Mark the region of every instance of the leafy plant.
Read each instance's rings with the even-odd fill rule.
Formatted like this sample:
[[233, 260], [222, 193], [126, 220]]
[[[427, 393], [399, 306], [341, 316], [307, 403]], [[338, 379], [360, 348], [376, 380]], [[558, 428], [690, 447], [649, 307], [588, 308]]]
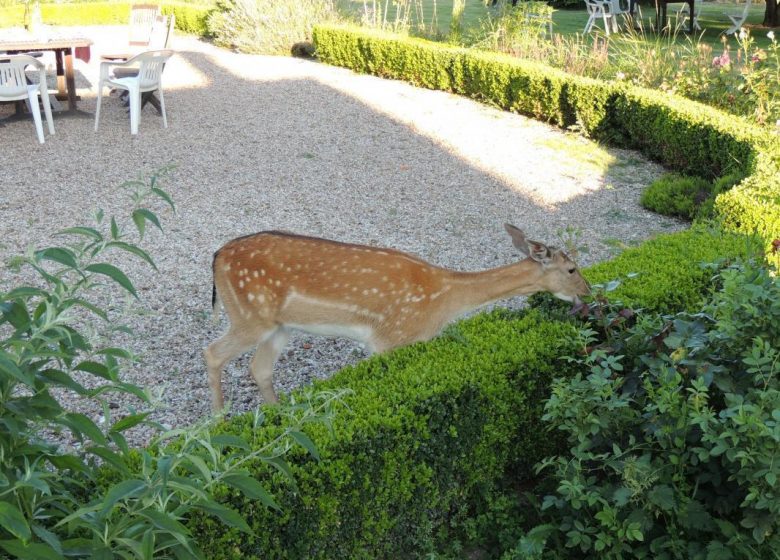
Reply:
[[640, 201], [643, 206], [658, 213], [692, 220], [696, 215], [699, 208], [711, 195], [711, 184], [703, 178], [669, 173], [654, 181], [642, 194]]
[[567, 435], [570, 453], [545, 459], [537, 469], [551, 475], [555, 490], [544, 498], [541, 511], [547, 522], [531, 530], [516, 547], [519, 557], [551, 556], [573, 558], [777, 558], [780, 545], [780, 503], [777, 499], [780, 447], [780, 291], [774, 270], [756, 262], [744, 261], [722, 270], [715, 279], [720, 288], [699, 313], [670, 316], [631, 316], [627, 329], [616, 333], [614, 320], [626, 312], [596, 314], [595, 322], [581, 330], [580, 341], [585, 357], [574, 359], [586, 369], [570, 379], [558, 379], [545, 406], [545, 419]]
[[[138, 294], [131, 280], [115, 263], [126, 254], [154, 267], [152, 257], [140, 246], [149, 225], [162, 229], [154, 204], [175, 208], [172, 198], [160, 185], [164, 170], [147, 180], [129, 181], [122, 186], [133, 202], [126, 222], [97, 212], [94, 225], [67, 228], [56, 235], [64, 242], [14, 258], [11, 267], [30, 269], [37, 281], [0, 293], [0, 452], [0, 547], [5, 555], [22, 559], [95, 558], [203, 558], [183, 520], [197, 511], [216, 518], [221, 523], [252, 533], [239, 514], [216, 501], [210, 492], [216, 484], [231, 486], [271, 508], [276, 504], [261, 485], [246, 475], [247, 465], [260, 460], [287, 474], [284, 456], [295, 443], [316, 457], [317, 451], [300, 428], [313, 421], [328, 421], [339, 394], [304, 395], [279, 412], [288, 421], [277, 437], [247, 453], [250, 443], [243, 438], [212, 434], [215, 426], [205, 423], [192, 429], [165, 431], [149, 419], [149, 411], [134, 411], [114, 419], [107, 395], [117, 392], [136, 396], [144, 407], [151, 403], [146, 389], [122, 380], [121, 366], [135, 358], [128, 350], [111, 344], [112, 334], [131, 331], [121, 325], [121, 313], [112, 310], [113, 289], [118, 287], [135, 299]], [[150, 450], [131, 450], [124, 433], [143, 423], [161, 431]], [[101, 421], [63, 405], [65, 392], [82, 399], [89, 408], [102, 413]], [[257, 412], [252, 420], [257, 427], [264, 421], [263, 413]]]

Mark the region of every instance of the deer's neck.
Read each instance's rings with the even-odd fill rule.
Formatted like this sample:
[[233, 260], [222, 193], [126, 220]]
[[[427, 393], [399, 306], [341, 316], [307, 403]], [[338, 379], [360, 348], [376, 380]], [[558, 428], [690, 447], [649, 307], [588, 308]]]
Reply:
[[450, 296], [462, 314], [500, 299], [521, 295], [529, 295], [544, 289], [540, 282], [543, 274], [540, 265], [531, 259], [524, 260], [510, 265], [479, 272], [454, 272], [452, 276], [452, 288]]

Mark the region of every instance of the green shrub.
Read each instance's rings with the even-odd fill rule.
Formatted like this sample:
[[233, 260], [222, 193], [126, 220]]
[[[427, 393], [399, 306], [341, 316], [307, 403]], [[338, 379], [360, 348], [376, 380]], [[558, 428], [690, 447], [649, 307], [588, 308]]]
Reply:
[[[224, 489], [224, 503], [244, 514], [256, 537], [229, 531], [198, 515], [188, 524], [210, 559], [245, 557], [327, 558], [415, 557], [441, 548], [465, 519], [485, 509], [507, 471], [525, 479], [534, 463], [557, 447], [558, 441], [538, 429], [541, 402], [553, 375], [565, 375], [568, 366], [555, 358], [572, 349], [558, 343], [574, 332], [571, 325], [544, 321], [538, 313], [516, 314], [496, 312], [455, 324], [436, 340], [380, 355], [337, 373], [329, 381], [317, 384], [319, 389], [351, 388], [354, 394], [344, 399], [352, 414], [335, 417], [332, 433], [316, 426], [305, 431], [320, 451], [320, 462], [302, 454], [290, 456], [290, 467], [297, 484], [294, 488], [277, 476], [275, 469], [260, 464], [250, 467], [252, 476], [273, 489], [283, 512], [269, 512], [240, 492]], [[260, 445], [284, 425], [269, 408], [267, 427], [257, 430], [248, 416], [233, 418], [223, 430]]]
[[697, 215], [698, 208], [709, 198], [712, 186], [708, 181], [699, 177], [692, 177], [674, 173], [665, 175], [651, 183], [647, 189], [643, 191], [640, 202], [645, 207], [660, 214], [678, 217], [691, 220]]
[[704, 219], [710, 219], [716, 216], [715, 209], [715, 203], [717, 196], [728, 191], [745, 179], [744, 173], [740, 172], [733, 172], [717, 179], [713, 183], [711, 187], [711, 191], [709, 196], [700, 206], [697, 213], [697, 218]]
[[[736, 231], [758, 235], [765, 240], [767, 250], [771, 247], [774, 240], [780, 239], [780, 170], [780, 165], [773, 166], [774, 162], [768, 162], [759, 171], [731, 189], [718, 195], [715, 200], [714, 206], [716, 214], [722, 219], [725, 226]], [[780, 253], [769, 257], [776, 265], [780, 265]], [[780, 141], [774, 151], [775, 157], [780, 157]]]
[[758, 247], [755, 240], [699, 225], [680, 233], [661, 235], [644, 242], [641, 246], [627, 249], [614, 259], [588, 267], [583, 274], [590, 283], [603, 285], [616, 280], [621, 283], [610, 293], [610, 299], [617, 299], [631, 307], [639, 307], [656, 313], [671, 313], [696, 310], [712, 288], [712, 269], [702, 265], [720, 261], [724, 259], [753, 254]]
[[333, 0], [309, 0], [305, 2], [290, 0], [219, 0], [217, 7], [208, 17], [208, 29], [218, 45], [247, 53], [276, 54], [289, 55], [294, 44], [311, 40], [312, 27], [316, 24], [336, 20], [337, 14]]
[[[544, 461], [538, 470], [551, 473], [553, 491], [544, 498], [542, 517], [547, 522], [532, 529], [516, 548], [517, 556], [527, 558], [611, 558], [750, 559], [775, 557], [780, 546], [780, 503], [777, 499], [780, 449], [780, 282], [766, 266], [742, 262], [720, 273], [718, 291], [695, 313], [665, 317], [643, 316], [633, 326], [604, 340], [591, 327], [583, 330], [580, 337], [587, 354], [584, 373], [556, 381], [544, 417], [568, 436], [570, 452]], [[594, 320], [604, 327], [603, 311]]]

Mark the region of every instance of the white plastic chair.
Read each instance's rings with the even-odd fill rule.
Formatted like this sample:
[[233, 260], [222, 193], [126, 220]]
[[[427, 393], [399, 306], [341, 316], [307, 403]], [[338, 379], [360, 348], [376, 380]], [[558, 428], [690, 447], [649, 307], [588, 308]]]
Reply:
[[613, 1], [609, 0], [585, 0], [587, 11], [589, 18], [584, 29], [584, 33], [589, 33], [594, 27], [598, 19], [603, 19], [605, 32], [608, 37], [610, 34], [610, 25], [615, 32], [619, 31], [616, 17], [620, 12], [615, 13], [615, 6], [617, 5], [619, 10], [619, 4], [617, 0]]
[[751, 4], [751, 0], [745, 0], [745, 4], [742, 9], [723, 12], [723, 14], [727, 16], [732, 23], [732, 26], [725, 31], [724, 34], [728, 35], [738, 32], [748, 17]]
[[[166, 62], [174, 55], [173, 50], [167, 50], [147, 51], [139, 54], [124, 62], [101, 62], [96, 111], [95, 130], [97, 132], [99, 121], [103, 87], [127, 90], [130, 108], [130, 116], [131, 134], [137, 134], [140, 120], [141, 104], [141, 94], [145, 92], [157, 92], [163, 121], [163, 126], [167, 129], [167, 124], [161, 76]], [[116, 77], [112, 72], [112, 68], [119, 70], [129, 67], [137, 68], [137, 74], [132, 76]]]
[[[27, 100], [33, 117], [39, 142], [44, 143], [44, 136], [38, 100], [39, 96], [42, 100], [49, 131], [51, 135], [55, 134], [46, 78], [45, 65], [32, 56], [24, 55], [0, 55], [0, 101], [14, 101]], [[33, 66], [38, 72], [39, 78], [37, 83], [28, 83], [25, 69], [29, 66]]]
[[131, 7], [129, 44], [132, 46], [148, 47], [149, 45], [154, 24], [157, 16], [161, 15], [161, 10], [160, 6], [152, 4], [136, 4]]
[[[698, 31], [702, 29], [699, 24], [699, 18], [701, 11], [701, 0], [694, 0], [693, 28]], [[690, 11], [689, 4], [684, 3], [678, 12], [678, 16], [680, 23], [681, 27], [685, 27], [686, 22], [690, 16]]]

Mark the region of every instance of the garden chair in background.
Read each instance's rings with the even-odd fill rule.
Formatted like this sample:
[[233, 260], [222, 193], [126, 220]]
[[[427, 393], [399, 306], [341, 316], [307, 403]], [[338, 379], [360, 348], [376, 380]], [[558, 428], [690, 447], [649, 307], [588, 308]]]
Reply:
[[[34, 121], [39, 143], [44, 144], [44, 136], [39, 105], [39, 95], [43, 105], [49, 131], [51, 135], [55, 134], [46, 78], [45, 65], [34, 57], [26, 55], [1, 55], [0, 60], [0, 101], [10, 101], [27, 100]], [[25, 70], [29, 66], [33, 66], [38, 72], [39, 78], [37, 83], [29, 83]]]
[[[130, 115], [131, 135], [137, 135], [141, 111], [141, 95], [146, 92], [157, 92], [163, 123], [163, 127], [167, 128], [167, 124], [162, 83], [162, 73], [166, 62], [173, 56], [173, 51], [165, 49], [144, 52], [123, 62], [115, 62], [109, 61], [101, 62], [98, 89], [95, 124], [95, 132], [98, 128], [103, 87], [127, 90], [130, 109]], [[125, 68], [136, 68], [135, 74], [131, 76], [117, 77], [116, 72]]]
[[[588, 33], [593, 29], [599, 19], [602, 19], [604, 24], [604, 31], [608, 37], [610, 34], [610, 25], [616, 33], [618, 30], [617, 15], [624, 12], [620, 8], [618, 1], [602, 0], [585, 0], [587, 11], [589, 18], [586, 24], [583, 32]], [[618, 11], [614, 11], [617, 6]]]
[[[695, 0], [694, 5], [693, 24], [693, 28], [698, 31], [702, 29], [699, 24], [699, 18], [701, 11], [702, 0]], [[684, 3], [678, 12], [678, 18], [681, 27], [685, 28], [685, 23], [690, 16], [690, 11], [689, 4]]]
[[154, 24], [157, 17], [161, 15], [161, 10], [160, 6], [151, 4], [136, 4], [131, 7], [131, 11], [129, 29], [129, 45], [131, 46], [148, 48]]
[[743, 8], [736, 10], [726, 11], [722, 13], [727, 16], [732, 23], [732, 26], [725, 31], [724, 34], [729, 35], [737, 32], [741, 28], [748, 16], [751, 4], [751, 0], [746, 0]]
[[[166, 49], [169, 47], [172, 40], [175, 27], [175, 14], [169, 15], [160, 15], [156, 16], [150, 34], [147, 50], [155, 50]], [[138, 67], [129, 66], [127, 67], [118, 67], [113, 70], [114, 77], [118, 78], [135, 76], [138, 72]], [[157, 109], [158, 113], [162, 114], [159, 102], [153, 92], [142, 93], [141, 109], [149, 102]], [[131, 58], [132, 55], [128, 53], [121, 54], [105, 55], [101, 57], [103, 61], [124, 62]], [[120, 95], [120, 98], [126, 107], [129, 103], [127, 97], [128, 93], [125, 89]]]

